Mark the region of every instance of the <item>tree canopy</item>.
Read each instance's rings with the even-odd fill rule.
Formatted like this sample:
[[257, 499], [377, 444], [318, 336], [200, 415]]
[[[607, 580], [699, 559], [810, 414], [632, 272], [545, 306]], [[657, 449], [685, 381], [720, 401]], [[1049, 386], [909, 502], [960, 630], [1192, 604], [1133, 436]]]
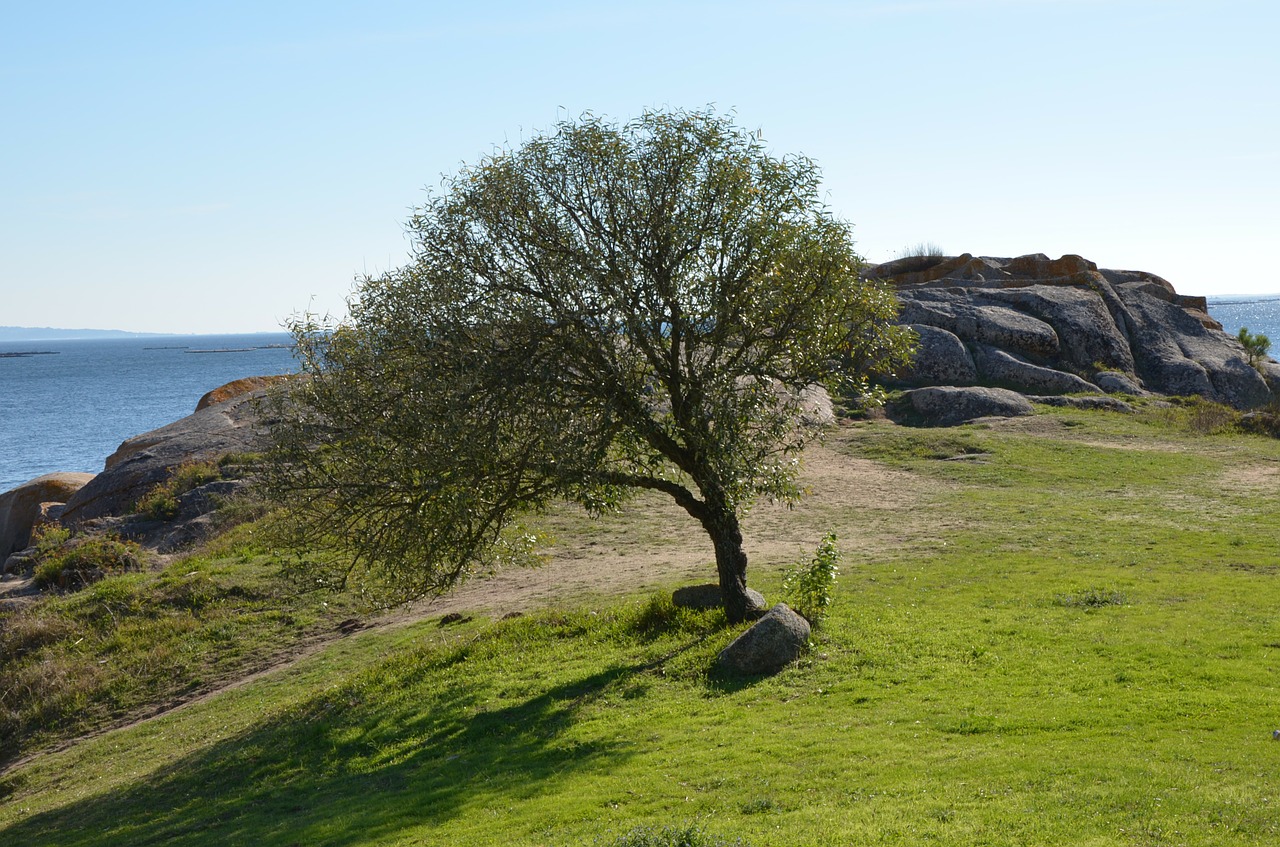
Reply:
[[892, 325], [896, 300], [884, 284], [862, 279], [849, 228], [821, 203], [819, 168], [804, 156], [771, 156], [759, 139], [713, 111], [650, 112], [622, 126], [590, 115], [449, 175], [409, 221], [413, 258], [404, 268], [358, 281], [346, 320], [333, 326], [300, 319], [293, 328], [307, 379], [295, 385], [277, 427], [270, 482], [287, 504], [297, 538], [331, 552], [313, 571], [332, 583], [356, 580], [372, 599], [390, 602], [441, 592], [478, 570], [529, 559], [537, 545], [521, 518], [561, 499], [601, 512], [618, 506], [628, 493], [647, 488], [670, 496], [708, 531], [727, 614], [736, 621], [751, 613], [739, 519], [756, 498], [795, 499], [796, 457], [814, 430], [805, 417], [807, 391], [818, 385], [838, 390], [904, 360], [911, 333]]

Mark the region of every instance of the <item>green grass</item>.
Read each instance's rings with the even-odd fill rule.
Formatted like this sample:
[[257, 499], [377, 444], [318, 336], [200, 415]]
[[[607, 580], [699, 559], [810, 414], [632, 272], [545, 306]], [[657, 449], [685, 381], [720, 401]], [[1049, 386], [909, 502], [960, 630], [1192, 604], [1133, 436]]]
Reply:
[[220, 696], [34, 759], [0, 778], [0, 841], [33, 845], [166, 844], [526, 844], [915, 844], [1256, 845], [1280, 838], [1280, 746], [1270, 735], [1280, 724], [1280, 570], [1274, 554], [1280, 531], [1280, 442], [1246, 435], [1202, 435], [1158, 409], [1139, 416], [1064, 411], [1044, 415], [1035, 429], [911, 430], [873, 423], [846, 428], [829, 442], [850, 457], [873, 458], [928, 482], [941, 495], [926, 502], [929, 533], [908, 534], [880, 555], [845, 561], [832, 607], [808, 657], [772, 679], [726, 680], [706, 673], [713, 656], [734, 634], [719, 614], [679, 613], [662, 600], [623, 598], [504, 621], [436, 622], [365, 632]]

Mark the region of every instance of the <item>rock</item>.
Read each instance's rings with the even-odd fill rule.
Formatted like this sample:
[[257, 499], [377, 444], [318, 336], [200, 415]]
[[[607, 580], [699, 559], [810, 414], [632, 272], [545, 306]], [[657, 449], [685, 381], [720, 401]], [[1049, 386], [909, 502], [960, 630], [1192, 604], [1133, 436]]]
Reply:
[[[672, 601], [675, 606], [696, 609], [708, 609], [721, 607], [723, 603], [719, 583], [708, 583], [699, 585], [685, 586], [677, 589], [673, 592]], [[758, 591], [748, 588], [746, 592], [751, 603], [755, 610], [762, 610], [768, 607], [764, 597]]]
[[276, 376], [266, 376], [248, 377], [232, 381], [212, 390], [201, 397], [194, 410], [198, 412], [210, 406], [219, 404], [245, 394], [266, 389], [292, 378], [292, 375], [280, 375]]
[[1028, 396], [1028, 400], [1033, 402], [1051, 406], [1093, 410], [1098, 409], [1127, 413], [1132, 413], [1136, 411], [1132, 405], [1116, 398], [1100, 396]]
[[1034, 358], [1056, 357], [1060, 348], [1058, 335], [1048, 323], [1012, 309], [991, 304], [975, 303], [965, 292], [947, 291], [917, 291], [911, 299], [903, 298], [899, 321], [908, 324], [925, 324], [946, 330], [966, 342], [979, 342], [1015, 351]]
[[1261, 363], [1260, 367], [1260, 371], [1266, 382], [1274, 395], [1280, 395], [1280, 364], [1272, 360], [1268, 360]]
[[934, 386], [912, 390], [905, 393], [904, 398], [926, 425], [941, 426], [952, 426], [984, 417], [1009, 417], [1034, 414], [1034, 409], [1026, 398], [1015, 392], [1002, 388]]
[[778, 603], [718, 655], [716, 665], [718, 670], [733, 675], [759, 675], [775, 673], [798, 658], [807, 647], [811, 631], [808, 621], [784, 604]]
[[1201, 396], [1245, 411], [1262, 406], [1276, 396], [1280, 381], [1264, 364], [1264, 376], [1249, 365], [1244, 349], [1207, 314], [1205, 298], [1178, 294], [1166, 279], [1141, 271], [1100, 269], [1085, 258], [1070, 254], [1053, 261], [1041, 253], [1009, 258], [962, 256], [954, 257], [915, 257], [871, 267], [864, 272], [869, 278], [893, 280], [901, 306], [899, 321], [917, 330], [922, 339], [920, 364], [900, 382], [908, 386], [964, 384], [971, 363], [977, 371], [973, 383], [1009, 385], [1038, 394], [1078, 393], [1094, 374], [1105, 373], [1103, 389], [1111, 392]]
[[1098, 387], [1080, 377], [1058, 370], [1033, 364], [1011, 353], [988, 345], [976, 344], [973, 348], [973, 358], [982, 382], [1007, 387], [1024, 392], [1060, 394], [1079, 393], [1097, 393]]
[[802, 425], [810, 427], [824, 427], [829, 426], [835, 422], [835, 414], [833, 402], [827, 390], [819, 384], [802, 389], [796, 396], [800, 404], [800, 418]]
[[216, 510], [223, 502], [247, 490], [250, 484], [246, 479], [224, 479], [207, 483], [178, 496], [179, 509], [177, 519], [182, 520], [190, 520]]
[[65, 503], [95, 477], [91, 473], [54, 473], [41, 476], [0, 495], [0, 561], [13, 552], [25, 548], [29, 542], [32, 528], [40, 519], [42, 514], [49, 514], [51, 504]]
[[1149, 393], [1143, 389], [1127, 374], [1111, 371], [1104, 371], [1094, 375], [1093, 382], [1105, 392], [1113, 394], [1117, 393], [1143, 397]]
[[32, 528], [47, 524], [53, 524], [58, 522], [65, 511], [65, 503], [59, 502], [44, 502], [39, 504], [37, 514]]
[[13, 573], [27, 575], [32, 573], [36, 559], [37, 547], [28, 547], [9, 554], [0, 567], [0, 575]]
[[918, 349], [910, 367], [904, 370], [900, 377], [901, 382], [910, 385], [973, 385], [979, 377], [972, 357], [963, 342], [954, 334], [944, 329], [924, 324], [909, 324], [910, 328], [915, 331], [919, 339]]
[[262, 450], [266, 443], [266, 433], [259, 420], [255, 402], [265, 392], [257, 390], [206, 408], [169, 425], [125, 441], [107, 462], [106, 468], [68, 500], [62, 518], [65, 526], [107, 515], [122, 515], [128, 513], [139, 498], [167, 479], [176, 467], [187, 462], [214, 461], [228, 454]]
[[1130, 373], [1134, 371], [1134, 360], [1127, 341], [1117, 325], [1103, 297], [1094, 289], [1045, 285], [1029, 285], [1015, 289], [970, 291], [969, 295], [977, 303], [994, 303], [1026, 313], [1046, 323], [1053, 328], [1060, 342], [1060, 354], [1056, 361], [1044, 361], [1058, 369], [1084, 373], [1095, 372], [1100, 364], [1103, 368]]
[[1140, 284], [1129, 283], [1117, 286], [1116, 290], [1126, 307], [1131, 345], [1134, 352], [1136, 370], [1149, 390], [1168, 395], [1197, 395], [1244, 410], [1265, 405], [1273, 396], [1265, 380], [1248, 362], [1242, 347], [1231, 336], [1205, 327], [1200, 320], [1175, 304], [1145, 295]]

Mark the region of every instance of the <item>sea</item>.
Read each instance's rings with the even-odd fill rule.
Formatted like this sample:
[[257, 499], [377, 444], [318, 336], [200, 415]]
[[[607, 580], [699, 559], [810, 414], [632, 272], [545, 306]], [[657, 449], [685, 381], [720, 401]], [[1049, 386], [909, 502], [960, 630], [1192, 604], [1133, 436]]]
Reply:
[[134, 336], [93, 339], [0, 341], [0, 493], [50, 472], [100, 472], [106, 460], [123, 441], [190, 415], [203, 394], [228, 382], [244, 377], [297, 372], [291, 337], [286, 332], [236, 335]]
[[[290, 336], [283, 333], [243, 335], [155, 336], [84, 340], [0, 341], [0, 493], [46, 473], [68, 471], [99, 473], [108, 458], [124, 440], [172, 422], [192, 413], [200, 397], [214, 388], [243, 377], [296, 372]], [[1280, 294], [1265, 297], [1209, 297], [1209, 311], [1233, 336], [1242, 327], [1275, 340], [1280, 350]], [[30, 353], [34, 355], [9, 356], [5, 353]]]

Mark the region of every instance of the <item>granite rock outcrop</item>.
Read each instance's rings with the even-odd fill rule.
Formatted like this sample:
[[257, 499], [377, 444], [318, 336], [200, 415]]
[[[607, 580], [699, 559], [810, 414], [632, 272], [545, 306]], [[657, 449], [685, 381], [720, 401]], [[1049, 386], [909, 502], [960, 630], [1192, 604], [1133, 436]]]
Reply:
[[38, 477], [0, 495], [0, 563], [12, 553], [23, 549], [29, 544], [33, 527], [41, 521], [54, 519], [60, 511], [56, 506], [65, 503], [93, 478], [94, 474], [82, 473], [52, 473]]
[[64, 525], [75, 525], [95, 518], [127, 514], [141, 497], [169, 478], [177, 467], [185, 463], [219, 460], [230, 454], [259, 452], [266, 444], [267, 429], [260, 417], [255, 400], [263, 394], [262, 390], [238, 394], [230, 399], [204, 408], [171, 424], [126, 440], [106, 461], [104, 469], [67, 501], [61, 520]]
[[1245, 411], [1267, 404], [1280, 381], [1280, 370], [1272, 363], [1252, 368], [1241, 344], [1209, 316], [1205, 298], [1179, 295], [1168, 281], [1147, 272], [1103, 269], [1078, 255], [1067, 255], [1053, 261], [1041, 253], [1011, 258], [976, 257], [968, 253], [955, 257], [925, 256], [905, 258], [870, 267], [864, 272], [869, 278], [892, 281], [901, 305], [899, 322], [914, 327], [921, 340], [913, 367], [898, 376], [902, 386], [990, 386], [1035, 395], [1098, 393], [1198, 395]]

